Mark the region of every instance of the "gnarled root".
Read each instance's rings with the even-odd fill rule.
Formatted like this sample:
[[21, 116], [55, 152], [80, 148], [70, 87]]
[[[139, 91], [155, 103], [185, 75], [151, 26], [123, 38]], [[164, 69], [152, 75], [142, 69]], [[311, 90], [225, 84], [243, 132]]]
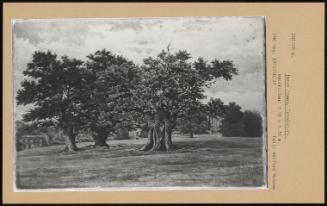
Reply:
[[154, 126], [149, 129], [148, 134], [148, 142], [141, 148], [139, 149], [142, 151], [170, 151], [172, 148], [173, 147], [171, 139], [171, 133], [164, 127], [162, 131], [161, 130], [159, 124], [155, 124]]

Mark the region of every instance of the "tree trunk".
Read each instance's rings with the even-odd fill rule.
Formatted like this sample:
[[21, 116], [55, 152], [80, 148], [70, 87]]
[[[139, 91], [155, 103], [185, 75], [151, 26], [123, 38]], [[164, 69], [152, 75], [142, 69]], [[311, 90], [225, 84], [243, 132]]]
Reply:
[[165, 137], [164, 139], [165, 143], [165, 147], [166, 151], [167, 151], [171, 150], [173, 146], [172, 141], [172, 125], [170, 121], [165, 121], [164, 131], [165, 133]]
[[109, 146], [106, 142], [106, 141], [108, 137], [108, 132], [100, 130], [98, 130], [94, 133], [97, 133], [93, 136], [94, 142], [94, 147], [105, 147], [109, 148]]
[[190, 134], [190, 138], [194, 138], [194, 135], [192, 131]]
[[146, 144], [139, 150], [143, 151], [147, 151], [151, 149], [153, 146], [154, 145], [153, 130], [155, 129], [150, 127], [148, 130], [147, 134], [148, 138], [148, 140]]
[[169, 151], [171, 150], [173, 145], [171, 140], [172, 130], [171, 124], [169, 121], [165, 121], [163, 125], [163, 129], [161, 129], [161, 122], [157, 121], [153, 124], [149, 124], [150, 127], [148, 131], [148, 139], [147, 143], [139, 150], [146, 151]]
[[65, 136], [65, 141], [66, 147], [65, 145], [64, 151], [70, 151], [74, 152], [78, 150], [77, 146], [76, 145], [76, 136], [77, 136], [74, 132], [73, 127], [69, 127], [64, 130]]

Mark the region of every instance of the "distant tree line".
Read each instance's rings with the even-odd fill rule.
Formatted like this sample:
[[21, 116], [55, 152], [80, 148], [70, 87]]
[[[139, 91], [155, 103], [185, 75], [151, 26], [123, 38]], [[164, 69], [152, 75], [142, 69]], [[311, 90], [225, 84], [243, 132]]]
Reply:
[[211, 118], [215, 118], [220, 120], [219, 128], [218, 130], [223, 136], [230, 137], [261, 137], [263, 133], [263, 121], [261, 116], [258, 111], [241, 111], [241, 107], [234, 102], [225, 105], [221, 99], [217, 98], [211, 98], [207, 104], [203, 104], [201, 110], [199, 107], [198, 109], [188, 110], [189, 114], [179, 121], [179, 125], [178, 130], [182, 133], [186, 133], [190, 134], [191, 139], [194, 134], [200, 134], [209, 133], [212, 127], [209, 120]]
[[232, 102], [226, 106], [225, 113], [223, 116], [222, 122], [220, 130], [223, 136], [229, 137], [229, 136], [252, 137], [261, 137], [263, 133], [263, 123], [262, 118], [259, 112], [255, 111], [249, 111], [247, 110], [243, 112], [241, 111], [241, 107], [234, 102]]

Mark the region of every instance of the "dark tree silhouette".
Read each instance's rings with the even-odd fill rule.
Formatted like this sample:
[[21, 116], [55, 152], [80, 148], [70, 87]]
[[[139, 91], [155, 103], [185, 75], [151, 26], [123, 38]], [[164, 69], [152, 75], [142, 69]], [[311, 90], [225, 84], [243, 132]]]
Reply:
[[245, 135], [248, 137], [261, 137], [263, 132], [262, 123], [262, 119], [260, 113], [256, 111], [245, 111], [243, 114], [243, 120]]
[[232, 102], [227, 105], [224, 116], [222, 122], [221, 127], [221, 131], [222, 135], [227, 137], [234, 136], [245, 136], [244, 126], [243, 121], [243, 112], [241, 111], [241, 107], [234, 102]]

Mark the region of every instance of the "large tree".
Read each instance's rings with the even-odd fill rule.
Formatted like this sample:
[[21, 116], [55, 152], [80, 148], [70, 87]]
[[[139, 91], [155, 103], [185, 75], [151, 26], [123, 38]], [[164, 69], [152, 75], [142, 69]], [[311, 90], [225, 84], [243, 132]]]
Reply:
[[186, 109], [191, 107], [204, 97], [204, 88], [211, 86], [217, 78], [222, 78], [226, 80], [231, 80], [233, 75], [237, 74], [237, 70], [231, 61], [223, 61], [215, 60], [208, 62], [201, 58], [192, 63], [190, 54], [185, 51], [179, 51], [173, 54], [167, 47], [167, 51], [163, 51], [155, 57], [151, 57], [144, 59], [144, 63], [142, 67], [142, 78], [136, 90], [134, 90], [134, 95], [136, 107], [143, 108], [139, 110], [146, 117], [148, 128], [148, 142], [140, 150], [163, 150], [168, 151], [173, 147], [172, 142], [172, 132], [175, 128], [177, 119]]
[[88, 60], [86, 63], [86, 72], [85, 76], [86, 82], [83, 86], [82, 109], [84, 116], [83, 126], [92, 130], [93, 134], [93, 138], [95, 142], [94, 146], [104, 146], [108, 147], [106, 141], [109, 135], [118, 132], [120, 127], [127, 127], [131, 125], [131, 119], [129, 114], [128, 116], [128, 107], [132, 105], [131, 98], [132, 94], [131, 91], [134, 86], [137, 79], [137, 69], [133, 62], [128, 60], [122, 56], [116, 55], [106, 50], [101, 50], [87, 56]]
[[71, 59], [66, 56], [61, 57], [61, 59], [58, 59], [56, 54], [51, 53], [50, 51], [46, 52], [37, 51], [33, 55], [32, 62], [28, 63], [26, 68], [23, 72], [26, 78], [21, 83], [22, 88], [17, 93], [17, 104], [22, 105], [33, 104], [33, 108], [23, 116], [23, 121], [33, 122], [34, 124], [49, 125], [56, 125], [62, 129], [66, 135], [66, 150], [73, 151], [77, 150], [75, 139], [80, 129], [80, 107], [81, 85], [83, 85], [82, 73], [83, 69], [83, 63], [81, 60]]

